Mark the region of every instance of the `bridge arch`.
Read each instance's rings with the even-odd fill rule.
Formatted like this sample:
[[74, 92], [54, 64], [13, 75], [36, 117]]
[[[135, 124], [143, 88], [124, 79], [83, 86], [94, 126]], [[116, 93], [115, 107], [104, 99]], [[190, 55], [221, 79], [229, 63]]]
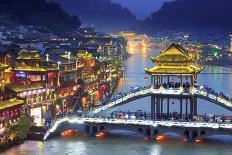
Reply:
[[99, 130], [101, 131], [105, 129], [105, 127], [104, 126], [100, 126]]
[[93, 126], [91, 131], [91, 135], [93, 135], [97, 133], [98, 132], [97, 127], [98, 126]]
[[142, 134], [143, 134], [143, 129], [142, 128], [138, 128], [138, 132]]
[[[98, 108], [97, 108], [90, 112], [91, 115], [93, 115], [106, 110], [109, 109], [123, 105], [139, 99], [141, 99], [150, 96], [157, 96], [157, 95], [173, 97], [175, 98], [181, 95], [185, 95], [181, 92], [176, 92], [176, 90], [170, 90], [172, 89], [164, 90], [156, 89], [149, 87], [145, 87], [145, 88], [140, 90], [140, 91], [134, 93], [128, 92], [123, 95], [119, 98], [110, 100], [107, 104]], [[205, 100], [220, 106], [227, 109], [227, 110], [232, 111], [232, 101], [226, 100], [216, 96], [212, 94], [208, 94], [208, 92], [205, 92], [196, 88], [194, 88], [193, 94], [184, 94], [188, 96], [191, 95], [192, 95], [197, 98]]]
[[151, 135], [151, 129], [150, 128], [146, 128], [145, 133], [146, 136], [150, 137]]
[[200, 132], [200, 136], [202, 136], [206, 135], [206, 131], [202, 130]]
[[189, 130], [185, 130], [184, 132], [184, 136], [188, 138], [190, 138], [190, 131]]
[[153, 129], [153, 134], [154, 136], [158, 134], [159, 134], [159, 130], [157, 129]]
[[87, 124], [85, 127], [85, 132], [88, 134], [90, 134], [90, 128]]
[[195, 130], [193, 130], [192, 133], [192, 137], [190, 138], [195, 139], [197, 136], [198, 138], [198, 132]]

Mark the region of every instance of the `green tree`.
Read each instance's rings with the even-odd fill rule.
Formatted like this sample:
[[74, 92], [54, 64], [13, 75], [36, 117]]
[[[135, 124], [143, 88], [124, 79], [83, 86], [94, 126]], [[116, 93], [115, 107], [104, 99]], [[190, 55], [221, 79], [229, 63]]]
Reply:
[[14, 135], [14, 140], [18, 141], [23, 140], [25, 140], [27, 136], [27, 134], [29, 130], [32, 125], [32, 122], [30, 118], [24, 115], [23, 115], [19, 118], [19, 122], [18, 120], [17, 124], [12, 124], [14, 125], [8, 124], [4, 132], [3, 133], [4, 136], [3, 143], [7, 144], [9, 141], [11, 135]]
[[10, 124], [8, 124], [3, 133], [3, 137], [4, 135], [3, 139], [3, 143], [6, 144], [9, 140], [11, 133]]
[[114, 58], [111, 59], [112, 68], [115, 69], [119, 69], [121, 66], [120, 62], [118, 60]]
[[62, 109], [63, 111], [63, 100], [60, 98], [58, 98], [54, 100], [53, 103], [52, 112], [52, 116], [55, 117], [56, 113], [56, 105], [59, 105], [61, 111]]
[[15, 135], [16, 140], [22, 140], [26, 139], [27, 135], [27, 134], [29, 130], [32, 125], [32, 122], [30, 118], [24, 115], [22, 115], [19, 119], [19, 120], [16, 125], [14, 125], [12, 130]]

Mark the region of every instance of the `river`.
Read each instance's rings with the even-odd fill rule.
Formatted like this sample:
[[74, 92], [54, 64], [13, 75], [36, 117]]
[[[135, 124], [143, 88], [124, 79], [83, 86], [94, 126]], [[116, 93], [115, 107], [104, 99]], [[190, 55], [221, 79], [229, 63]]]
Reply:
[[[119, 134], [116, 136], [108, 137], [104, 139], [100, 139], [76, 136], [74, 137], [59, 137], [43, 142], [26, 141], [24, 144], [14, 147], [1, 154], [6, 155], [54, 155], [52, 154], [61, 155], [65, 154], [86, 155], [126, 155], [128, 154], [137, 155], [178, 155], [232, 155], [232, 137], [225, 136], [219, 138], [216, 136], [210, 137], [208, 141], [202, 144], [192, 143], [185, 143], [174, 140], [163, 142], [155, 142], [154, 140], [146, 141], [141, 137], [137, 137], [132, 134], [124, 133], [123, 135]], [[145, 80], [144, 67], [153, 67], [153, 63], [149, 58], [149, 56], [158, 54], [158, 50], [148, 51], [144, 49], [129, 51], [133, 54], [125, 63], [127, 70], [123, 79], [119, 82], [118, 92], [129, 90], [131, 87], [148, 85], [150, 83], [150, 79]], [[199, 74], [198, 81], [199, 85], [207, 85], [216, 90], [221, 91], [225, 94], [232, 96], [232, 68], [216, 67], [205, 67], [202, 73], [215, 73], [213, 74]], [[212, 103], [210, 103], [199, 99], [198, 113], [202, 114], [212, 112], [210, 113], [231, 115], [231, 112]], [[115, 110], [126, 110], [135, 111], [137, 110], [150, 111], [150, 98], [147, 97], [120, 107]], [[170, 108], [172, 112], [177, 111], [179, 106], [174, 100]]]

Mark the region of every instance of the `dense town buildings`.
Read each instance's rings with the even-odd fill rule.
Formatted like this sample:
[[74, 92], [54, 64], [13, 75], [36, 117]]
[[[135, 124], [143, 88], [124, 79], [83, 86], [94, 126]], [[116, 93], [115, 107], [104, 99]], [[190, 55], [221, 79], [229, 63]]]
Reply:
[[11, 123], [15, 122], [22, 112], [27, 112], [34, 120], [35, 125], [43, 125], [45, 117], [55, 116], [58, 113], [65, 111], [88, 110], [99, 105], [104, 98], [109, 98], [117, 84], [117, 82], [122, 75], [120, 63], [127, 57], [126, 44], [126, 40], [121, 37], [114, 37], [104, 33], [97, 31], [93, 27], [88, 28], [82, 27], [77, 31], [65, 35], [61, 37], [41, 32], [35, 27], [20, 27], [13, 29], [9, 29], [1, 27], [0, 32], [0, 89], [0, 128], [4, 127], [7, 123]]

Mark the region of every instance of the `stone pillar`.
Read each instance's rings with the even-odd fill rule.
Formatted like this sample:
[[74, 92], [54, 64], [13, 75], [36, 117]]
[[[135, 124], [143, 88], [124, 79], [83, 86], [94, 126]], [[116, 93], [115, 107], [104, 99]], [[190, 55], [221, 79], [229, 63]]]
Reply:
[[169, 107], [170, 106], [169, 103], [170, 105], [169, 101], [170, 101], [168, 97], [167, 99], [167, 115], [169, 118], [169, 112], [170, 114]]
[[153, 84], [155, 87], [156, 83], [156, 76], [154, 74], [153, 78], [154, 82]]
[[181, 96], [180, 99], [180, 114], [182, 119], [182, 113], [183, 115], [182, 108], [183, 100]]
[[194, 79], [193, 81], [194, 77], [195, 76], [191, 76], [191, 86], [193, 86], [194, 82], [193, 83]]
[[151, 96], [151, 119], [154, 119], [155, 117], [155, 113], [154, 109], [155, 105], [154, 106], [155, 99], [154, 101], [154, 96]]
[[194, 97], [194, 115], [197, 116], [197, 97]]
[[156, 98], [155, 101], [156, 99], [156, 118], [160, 118], [160, 98]]
[[188, 115], [188, 99], [186, 97], [186, 113], [185, 114], [187, 119]]
[[151, 74], [151, 87], [153, 84], [153, 76]]
[[193, 115], [194, 106], [193, 103], [194, 105], [193, 101], [193, 97], [191, 97], [190, 100], [190, 114], [192, 119]]
[[163, 119], [163, 98], [160, 99], [161, 109], [161, 116]]

